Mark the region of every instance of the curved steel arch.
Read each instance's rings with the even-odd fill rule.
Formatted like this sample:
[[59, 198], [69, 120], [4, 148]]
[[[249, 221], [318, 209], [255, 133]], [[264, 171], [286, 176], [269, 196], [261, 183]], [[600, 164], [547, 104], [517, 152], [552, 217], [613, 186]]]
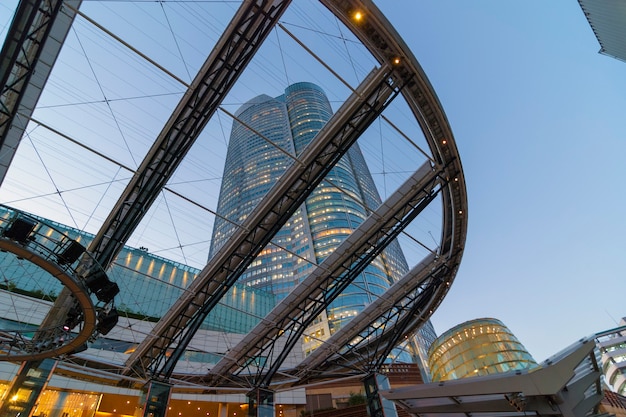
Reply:
[[[322, 368], [328, 371], [346, 369], [356, 365], [364, 354], [375, 362], [397, 342], [400, 336], [414, 330], [429, 317], [445, 295], [456, 273], [463, 251], [467, 226], [467, 199], [461, 163], [447, 119], [433, 89], [418, 63], [397, 33], [370, 0], [320, 0], [326, 7], [351, 29], [381, 64], [381, 71], [390, 85], [398, 84], [400, 91], [421, 127], [432, 154], [433, 169], [440, 178], [443, 219], [441, 242], [436, 254], [438, 264], [446, 267], [416, 283], [412, 281], [414, 298], [404, 301], [408, 307], [398, 314], [393, 326], [381, 335], [372, 326], [381, 316], [363, 316], [358, 332], [377, 336], [362, 338], [363, 343], [337, 352]], [[133, 179], [104, 224], [93, 245], [98, 262], [107, 265], [128, 238], [175, 168], [182, 159], [208, 119], [288, 5], [289, 0], [244, 1], [244, 2], [163, 130]], [[257, 215], [258, 227], [242, 231], [248, 236], [224, 252], [225, 263], [218, 265], [218, 271], [227, 275], [229, 280], [208, 284], [210, 264], [206, 268], [204, 289], [200, 283], [188, 293], [189, 297], [180, 300], [127, 362], [124, 373], [137, 373], [143, 377], [157, 376], [164, 373], [169, 376], [174, 370], [176, 359], [166, 361], [166, 348], [174, 346], [180, 354], [194, 333], [192, 324], [219, 302], [219, 296], [254, 254], [258, 245], [271, 239], [271, 230], [289, 210], [272, 207]], [[304, 172], [293, 177], [294, 190], [310, 190], [315, 182], [306, 166]], [[336, 127], [345, 135], [350, 125], [350, 121]], [[362, 11], [364, 18], [357, 22], [352, 19], [355, 11]], [[371, 107], [365, 118], [379, 115], [383, 108], [373, 111]], [[295, 385], [311, 379], [312, 375], [301, 375]], [[394, 314], [395, 310], [379, 307], [380, 314]], [[234, 370], [225, 368], [220, 377], [231, 376]], [[293, 198], [287, 194], [281, 204], [293, 203]], [[340, 154], [342, 145], [332, 152], [331, 160]], [[389, 63], [393, 63], [393, 71], [388, 73], [383, 70]], [[354, 120], [360, 114], [352, 112], [347, 119]], [[267, 373], [262, 376], [265, 382], [273, 376]], [[357, 137], [366, 125], [357, 128]], [[340, 333], [340, 337], [347, 338], [349, 333]], [[388, 88], [379, 83], [380, 91]], [[297, 369], [290, 375], [299, 375]]]
[[[430, 317], [449, 289], [461, 261], [467, 228], [467, 199], [461, 163], [447, 119], [430, 83], [416, 60], [397, 33], [371, 1], [345, 0], [321, 0], [368, 48], [381, 64], [394, 63], [394, 76], [405, 81], [401, 92], [419, 123], [433, 155], [435, 170], [440, 169], [442, 179], [443, 223], [441, 243], [433, 259], [410, 273], [340, 331], [326, 343], [332, 346], [338, 339], [340, 348], [329, 358], [324, 358], [324, 353], [313, 354], [293, 371], [283, 368], [276, 384], [281, 384], [280, 379], [287, 379], [286, 385], [301, 385], [326, 373], [335, 375], [357, 368], [374, 370], [379, 367], [390, 352], [406, 335], [414, 331]], [[211, 370], [206, 380], [211, 385], [230, 384], [247, 379], [253, 386], [270, 386], [284, 355], [279, 355], [278, 361], [265, 370], [265, 363], [255, 359], [255, 354], [277, 350], [276, 341], [267, 341], [272, 333], [277, 340], [281, 332], [262, 330], [268, 324], [263, 321]], [[285, 299], [282, 316], [273, 317], [270, 324], [282, 323], [288, 326], [294, 309], [287, 305], [295, 300]], [[375, 323], [393, 315], [395, 320], [379, 334]], [[315, 294], [319, 281], [308, 286], [309, 293], [303, 299]], [[300, 335], [306, 323], [300, 322], [297, 327]], [[362, 18], [357, 22], [353, 17], [358, 10]], [[381, 308], [389, 299], [395, 302], [385, 308]], [[353, 346], [349, 343], [358, 337], [361, 341]], [[379, 315], [366, 316], [373, 311], [379, 311]], [[327, 306], [332, 299], [322, 300]], [[361, 314], [365, 314], [364, 319], [358, 322]], [[246, 371], [250, 374], [242, 378]]]
[[[74, 335], [61, 328], [40, 328], [36, 330], [32, 338], [23, 336], [23, 333], [30, 333], [32, 331], [0, 329], [0, 349], [2, 353], [0, 360], [11, 361], [36, 360], [44, 359], [74, 352], [89, 340], [96, 328], [96, 316], [95, 309], [87, 291], [71, 276], [59, 266], [21, 245], [0, 237], [0, 250], [9, 252], [38, 266], [60, 281], [69, 291], [80, 307], [84, 318], [78, 334]], [[63, 341], [56, 343], [54, 339], [64, 339]], [[41, 348], [36, 345], [40, 344]]]
[[[321, 0], [369, 49], [380, 62], [399, 59], [398, 71], [413, 74], [412, 81], [403, 89], [402, 94], [420, 125], [437, 165], [443, 165], [447, 174], [447, 182], [442, 189], [443, 224], [441, 242], [436, 255], [427, 258], [352, 321], [329, 339], [319, 351], [315, 351], [294, 370], [284, 372], [286, 378], [292, 377], [302, 384], [318, 379], [324, 379], [324, 374], [334, 374], [379, 366], [393, 347], [427, 320], [443, 299], [456, 274], [463, 252], [467, 228], [467, 199], [462, 167], [450, 127], [442, 107], [421, 67], [392, 26], [370, 0]], [[379, 322], [393, 317], [392, 326], [386, 325], [381, 332]], [[360, 11], [364, 17], [358, 22], [353, 19], [355, 11]], [[410, 295], [403, 296], [403, 291]]]
[[[464, 179], [458, 154], [448, 122], [432, 88], [416, 60], [393, 29], [370, 1], [323, 1], [325, 5], [347, 25], [368, 48], [383, 66], [394, 61], [393, 75], [388, 76], [401, 81], [403, 95], [421, 127], [432, 152], [435, 169], [441, 171], [442, 183], [441, 198], [443, 202], [443, 223], [441, 243], [437, 255], [446, 266], [445, 273], [440, 273], [438, 280], [446, 285], [433, 285], [428, 292], [422, 291], [422, 297], [414, 297], [413, 308], [406, 308], [400, 321], [372, 346], [365, 344], [352, 352], [359, 355], [377, 345], [370, 355], [388, 351], [398, 341], [399, 336], [413, 330], [426, 320], [441, 301], [454, 277], [462, 255], [466, 229], [466, 200]], [[250, 219], [256, 219], [256, 226], [253, 221], [247, 222], [231, 241], [201, 273], [187, 293], [157, 325], [154, 330], [132, 355], [125, 365], [125, 375], [135, 374], [145, 377], [168, 377], [173, 374], [176, 361], [193, 336], [198, 324], [219, 301], [224, 291], [232, 285], [259, 249], [271, 239], [272, 232], [286, 220], [284, 211], [268, 198]], [[234, 367], [226, 366], [220, 375], [210, 376], [224, 382], [232, 379]], [[304, 188], [310, 190], [313, 183], [294, 176], [300, 195]], [[364, 21], [357, 24], [351, 19], [355, 10], [366, 10]], [[172, 355], [168, 350], [172, 348], [177, 355]], [[261, 377], [267, 383], [268, 374]], [[243, 369], [251, 362], [244, 361]], [[419, 309], [427, 304], [428, 310]], [[215, 280], [217, 274], [224, 277]], [[240, 368], [234, 373], [242, 373]]]

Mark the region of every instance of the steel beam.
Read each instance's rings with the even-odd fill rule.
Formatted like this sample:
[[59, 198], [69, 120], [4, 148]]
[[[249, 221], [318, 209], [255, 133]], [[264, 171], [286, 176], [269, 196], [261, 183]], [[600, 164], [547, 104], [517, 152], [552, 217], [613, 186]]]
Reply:
[[[381, 63], [396, 62], [395, 78], [409, 80], [402, 93], [420, 125], [433, 154], [436, 165], [444, 167], [445, 186], [441, 191], [443, 211], [443, 226], [439, 254], [448, 265], [458, 265], [462, 255], [467, 225], [466, 218], [467, 201], [462, 170], [452, 133], [440, 104], [422, 69], [392, 27], [370, 1], [346, 0], [323, 0], [325, 4], [356, 34]], [[133, 371], [143, 375], [162, 368], [158, 363], [165, 360], [166, 349], [175, 338], [190, 339], [193, 333], [186, 330], [186, 335], [182, 336], [181, 325], [170, 327], [168, 331], [164, 330], [168, 325], [156, 329], [139, 348], [126, 364], [125, 373]], [[429, 310], [398, 321], [405, 328], [396, 327], [393, 332], [385, 335], [385, 349], [391, 347], [390, 342], [409, 329], [414, 329], [429, 317], [432, 310], [440, 303], [456, 273], [456, 267], [447, 268], [440, 280], [447, 283], [432, 289], [433, 300], [426, 300], [424, 295], [411, 304], [416, 309], [428, 302]], [[208, 298], [215, 298], [209, 303], [217, 303], [218, 299], [215, 295], [223, 283], [221, 279], [214, 283], [214, 290], [205, 290], [205, 295], [198, 297], [194, 288], [190, 297], [183, 297], [164, 321], [179, 320], [188, 321], [186, 317], [180, 315], [187, 307], [192, 315], [199, 308], [208, 309], [213, 308], [205, 303]], [[221, 272], [218, 267], [213, 272], [226, 273], [250, 253], [251, 242], [244, 239], [222, 253], [235, 257], [230, 265], [224, 257]], [[356, 10], [366, 10], [368, 15], [365, 23], [355, 23], [352, 19], [352, 13]], [[162, 376], [172, 373], [174, 361], [170, 360], [166, 373], [155, 372]], [[267, 223], [276, 223], [278, 216], [272, 215]], [[263, 230], [244, 230], [251, 236]], [[263, 203], [273, 204], [272, 200]], [[177, 349], [179, 355], [183, 349]]]
[[[455, 275], [462, 256], [467, 224], [467, 201], [462, 169], [452, 133], [440, 103], [421, 68], [401, 39], [371, 1], [347, 0], [321, 0], [327, 7], [354, 32], [380, 62], [396, 62], [398, 69], [397, 75], [406, 79], [412, 77], [402, 93], [420, 125], [433, 154], [434, 163], [445, 168], [442, 176], [445, 180], [441, 193], [443, 212], [443, 222], [441, 242], [438, 249], [439, 265], [422, 281], [413, 282], [413, 291], [404, 297], [393, 295], [393, 291], [380, 298], [397, 297], [402, 308], [388, 308], [376, 318], [366, 316], [353, 328], [352, 323], [347, 327], [342, 342], [349, 342], [348, 334], [360, 329], [360, 343], [354, 345], [346, 344], [340, 353], [347, 355], [334, 363], [328, 362], [320, 372], [344, 372], [354, 366], [371, 370], [380, 365], [386, 356], [404, 336], [414, 331], [427, 320], [446, 294]], [[376, 327], [375, 323], [389, 318], [392, 324], [383, 333]], [[358, 22], [353, 19], [354, 11], [364, 11], [365, 19]], [[251, 363], [260, 363], [249, 358], [239, 362], [240, 366]], [[225, 372], [220, 368], [213, 368], [212, 373]], [[298, 378], [291, 378], [290, 383], [296, 385]], [[268, 383], [267, 379], [262, 379], [263, 383]]]
[[[81, 269], [87, 272], [94, 267], [107, 269], [122, 248], [195, 141], [204, 127], [241, 74], [289, 4], [290, 0], [270, 0], [260, 1], [248, 0], [243, 2], [167, 122], [134, 175], [88, 248], [92, 256], [83, 258]], [[53, 325], [64, 318], [71, 305], [69, 291], [63, 291], [57, 299], [53, 310], [58, 312], [55, 316], [49, 315], [43, 320], [46, 325]]]
[[64, 0], [22, 0], [19, 4], [0, 54], [0, 184], [2, 183], [35, 107], [75, 16], [73, 10], [79, 7], [83, 0], [67, 0], [73, 8], [63, 8]]
[[290, 0], [270, 0], [260, 1], [246, 0], [240, 7], [176, 108], [96, 236], [89, 249], [100, 264], [108, 266], [119, 252], [198, 137], [205, 126], [272, 29], [290, 2]]
[[[362, 343], [349, 344], [349, 330], [339, 332], [343, 346], [332, 353], [332, 361], [319, 364], [326, 373], [352, 366], [377, 366], [386, 351], [392, 348], [401, 336], [417, 328], [441, 301], [454, 277], [462, 255], [467, 225], [466, 211], [467, 203], [464, 179], [457, 149], [442, 107], [420, 66], [393, 28], [370, 0], [321, 0], [363, 43], [381, 64], [377, 91], [370, 78], [360, 87], [354, 103], [346, 103], [326, 129], [336, 129], [318, 136], [306, 157], [294, 165], [277, 187], [248, 218], [243, 226], [203, 270], [189, 289], [132, 355], [121, 372], [145, 377], [168, 378], [202, 321], [263, 247], [325, 175], [372, 120], [378, 116], [392, 95], [400, 90], [421, 127], [432, 154], [443, 210], [443, 223], [441, 241], [437, 254], [439, 265], [435, 270], [421, 270], [404, 284], [413, 289], [403, 298], [393, 292], [401, 290], [394, 285], [384, 297], [393, 296], [402, 306], [397, 309], [378, 303], [376, 311], [367, 308], [354, 324]], [[90, 247], [98, 263], [107, 267], [133, 232], [222, 100], [289, 4], [288, 0], [252, 0], [244, 2], [167, 123]], [[250, 334], [258, 351], [275, 349], [276, 332], [271, 335]], [[257, 374], [255, 383], [269, 384], [282, 359], [278, 356], [263, 379]], [[301, 287], [294, 291], [301, 291], [304, 300], [324, 306], [310, 288]], [[292, 331], [301, 332], [300, 326], [306, 325], [306, 319], [299, 318], [290, 323]], [[218, 375], [241, 374], [244, 368], [226, 367]], [[365, 20], [357, 22], [352, 19], [355, 10], [365, 11]], [[376, 323], [387, 319], [394, 324], [382, 331]], [[285, 310], [278, 319], [289, 322], [290, 310]], [[382, 224], [374, 224], [371, 231], [383, 234]], [[328, 290], [322, 298], [329, 299], [334, 295]], [[367, 364], [358, 360], [359, 355], [365, 355]], [[249, 358], [253, 352], [237, 351]], [[387, 65], [394, 61], [393, 72]]]
[[[378, 116], [398, 92], [400, 85], [391, 79], [392, 67], [384, 66], [372, 73], [333, 116], [299, 157], [298, 161], [294, 162], [242, 226], [222, 247], [199, 274], [185, 293], [159, 322], [151, 333], [128, 360], [126, 366], [128, 373], [132, 370], [141, 374], [148, 368], [153, 376], [168, 377], [172, 374], [176, 362], [205, 318], [237, 280], [257, 255], [267, 244], [362, 133]], [[175, 351], [166, 354], [166, 350], [173, 346]]]
[[[293, 347], [306, 329], [323, 311], [404, 229], [437, 195], [440, 187], [440, 170], [433, 169], [427, 162], [417, 171], [371, 215], [343, 241], [341, 245], [332, 253], [284, 299], [219, 362], [211, 369], [207, 383], [211, 385], [220, 385], [226, 381], [236, 379], [234, 373], [252, 372], [257, 374], [251, 377], [253, 385], [269, 386], [272, 379]], [[239, 364], [256, 364], [255, 357], [264, 357], [262, 364], [254, 369], [242, 369]], [[281, 339], [286, 339], [286, 343], [281, 343]]]

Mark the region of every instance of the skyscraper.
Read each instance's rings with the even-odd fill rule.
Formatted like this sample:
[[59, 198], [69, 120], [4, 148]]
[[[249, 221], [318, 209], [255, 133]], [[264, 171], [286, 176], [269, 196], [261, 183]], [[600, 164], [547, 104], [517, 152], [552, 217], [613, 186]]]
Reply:
[[[238, 109], [231, 133], [218, 205], [212, 240], [210, 257], [221, 247], [239, 224], [243, 222], [270, 189], [331, 117], [332, 109], [324, 92], [314, 84], [304, 82], [290, 85], [281, 96], [274, 98], [264, 95], [253, 98]], [[313, 266], [322, 262], [381, 202], [373, 180], [359, 147], [356, 143], [341, 159], [324, 180], [314, 191], [255, 260], [240, 279], [244, 284], [272, 291], [280, 300], [308, 274]], [[362, 310], [369, 303], [383, 294], [390, 285], [408, 271], [408, 266], [398, 243], [394, 241], [327, 309], [325, 315], [306, 332], [303, 349], [307, 354]], [[426, 358], [425, 351], [435, 335], [429, 321], [418, 337], [421, 358]], [[415, 359], [416, 352], [402, 350], [403, 359]]]

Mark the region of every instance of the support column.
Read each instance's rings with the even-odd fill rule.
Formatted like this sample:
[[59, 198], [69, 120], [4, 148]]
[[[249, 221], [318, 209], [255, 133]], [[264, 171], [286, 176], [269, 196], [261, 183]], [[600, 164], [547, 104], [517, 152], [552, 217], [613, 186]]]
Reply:
[[220, 402], [218, 406], [218, 417], [228, 417], [228, 403]]
[[151, 381], [145, 385], [142, 393], [137, 411], [137, 417], [165, 417], [170, 397], [172, 386], [168, 383], [157, 381]]
[[53, 373], [56, 366], [56, 360], [50, 359], [45, 359], [41, 361], [35, 361], [23, 362], [10, 387], [5, 394], [0, 409], [0, 417], [27, 417], [31, 416], [41, 393], [46, 387]]
[[380, 374], [371, 374], [363, 379], [364, 388], [367, 401], [367, 408], [369, 417], [398, 417], [397, 411], [393, 402], [380, 396], [379, 391], [390, 389], [390, 385], [387, 376]]
[[262, 388], [256, 388], [246, 394], [249, 400], [248, 403], [248, 417], [274, 417], [274, 392], [270, 390]]

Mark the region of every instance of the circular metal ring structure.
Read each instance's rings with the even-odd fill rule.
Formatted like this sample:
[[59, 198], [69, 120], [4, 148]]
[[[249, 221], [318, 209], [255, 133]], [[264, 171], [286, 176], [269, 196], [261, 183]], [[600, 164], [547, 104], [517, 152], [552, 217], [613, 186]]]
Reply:
[[[75, 325], [79, 328], [78, 332], [72, 332], [70, 326], [64, 325], [36, 328], [19, 326], [15, 329], [0, 329], [0, 361], [39, 360], [71, 353], [81, 349], [97, 330], [97, 313], [89, 292], [79, 278], [75, 266], [79, 258], [84, 252], [84, 247], [52, 227], [27, 214], [3, 207], [9, 210], [11, 217], [0, 220], [0, 250], [14, 254], [18, 259], [22, 259], [37, 266], [58, 280], [65, 290], [69, 291], [80, 319]], [[52, 231], [56, 234], [55, 238], [50, 237]]]

